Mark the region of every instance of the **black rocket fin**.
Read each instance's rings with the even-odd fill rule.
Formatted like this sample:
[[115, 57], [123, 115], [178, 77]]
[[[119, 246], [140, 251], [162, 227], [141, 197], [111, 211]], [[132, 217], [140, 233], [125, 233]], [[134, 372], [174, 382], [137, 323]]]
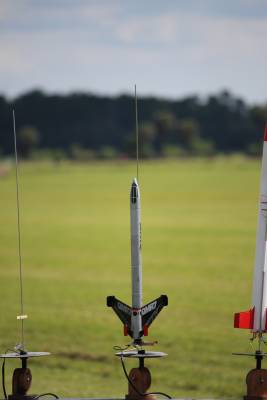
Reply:
[[152, 301], [141, 308], [142, 321], [142, 325], [145, 337], [147, 334], [147, 330], [157, 316], [159, 314], [163, 307], [168, 305], [168, 299], [167, 295], [161, 295], [160, 297]]
[[131, 311], [132, 311], [131, 307], [119, 300], [114, 296], [108, 296], [107, 299], [107, 305], [108, 307], [112, 307], [114, 311], [117, 315], [123, 324], [124, 326], [124, 333], [125, 335], [130, 334], [128, 335], [132, 336], [131, 327]]

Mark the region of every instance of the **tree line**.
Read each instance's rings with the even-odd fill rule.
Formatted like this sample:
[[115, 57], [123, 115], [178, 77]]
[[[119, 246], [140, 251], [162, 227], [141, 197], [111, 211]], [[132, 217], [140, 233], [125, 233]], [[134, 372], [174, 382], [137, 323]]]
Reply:
[[[128, 95], [111, 97], [82, 93], [76, 93], [65, 95], [54, 95], [34, 90], [10, 100], [0, 95], [0, 151], [3, 156], [13, 153], [12, 129], [12, 109], [15, 109], [19, 153], [26, 158], [51, 156], [55, 158], [67, 157], [82, 160], [93, 158], [135, 157], [135, 115], [134, 98]], [[249, 105], [243, 100], [233, 95], [226, 90], [215, 95], [211, 95], [204, 99], [194, 96], [174, 100], [152, 97], [142, 97], [138, 99], [140, 155], [145, 158], [170, 156], [175, 157], [186, 155], [212, 155], [218, 153], [242, 152], [251, 155], [259, 154], [262, 144], [263, 129], [267, 118], [267, 104], [257, 105]]]

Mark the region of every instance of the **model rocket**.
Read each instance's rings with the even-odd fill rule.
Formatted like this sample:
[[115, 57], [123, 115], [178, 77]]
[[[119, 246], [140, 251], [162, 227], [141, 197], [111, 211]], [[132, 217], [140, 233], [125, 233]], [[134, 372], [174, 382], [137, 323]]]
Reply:
[[267, 271], [267, 124], [265, 130], [263, 147], [262, 164], [259, 207], [256, 246], [256, 250], [254, 270], [253, 290], [252, 301], [252, 307], [247, 311], [234, 314], [234, 327], [252, 330], [255, 335], [260, 334], [267, 331], [267, 275], [266, 277]]
[[142, 344], [142, 336], [148, 336], [148, 328], [164, 306], [168, 305], [168, 299], [166, 295], [162, 295], [158, 298], [143, 306], [142, 303], [142, 270], [141, 247], [141, 219], [140, 196], [140, 191], [137, 179], [134, 179], [131, 186], [130, 197], [130, 218], [131, 240], [131, 266], [132, 288], [132, 305], [131, 307], [112, 296], [107, 296], [107, 305], [113, 309], [124, 325], [124, 336], [130, 335], [133, 339], [133, 344]]

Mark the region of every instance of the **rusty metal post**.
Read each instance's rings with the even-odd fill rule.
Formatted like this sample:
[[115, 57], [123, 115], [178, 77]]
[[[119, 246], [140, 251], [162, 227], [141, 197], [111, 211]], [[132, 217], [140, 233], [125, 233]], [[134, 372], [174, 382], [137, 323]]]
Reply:
[[[129, 378], [133, 385], [128, 382], [128, 393], [125, 397], [126, 400], [144, 400], [144, 395], [148, 390], [151, 385], [151, 374], [148, 368], [144, 367], [144, 358], [139, 357], [139, 367], [131, 369], [129, 374]], [[146, 394], [145, 399], [150, 400], [156, 400], [156, 396], [152, 394]], [[145, 354], [145, 350], [139, 350], [139, 354]], [[138, 392], [133, 388], [135, 387], [138, 391]]]
[[32, 376], [31, 372], [29, 368], [27, 368], [27, 358], [21, 358], [22, 363], [22, 367], [20, 368], [16, 368], [13, 373], [12, 384], [12, 394], [8, 396], [8, 400], [27, 400], [32, 398], [35, 396], [31, 396], [27, 395], [27, 393], [31, 385], [32, 380]]
[[260, 351], [256, 351], [255, 355], [256, 361], [256, 368], [248, 372], [246, 379], [247, 389], [247, 395], [244, 396], [244, 400], [267, 400], [267, 370], [261, 368], [261, 365], [263, 357], [262, 353]]
[[246, 378], [247, 390], [247, 394], [248, 395], [244, 396], [244, 400], [267, 400], [267, 370], [265, 369], [253, 369], [248, 373]]
[[16, 368], [14, 371], [12, 381], [12, 395], [9, 396], [9, 399], [19, 399], [27, 397], [27, 392], [29, 389], [31, 385], [32, 377], [31, 372], [29, 368]]
[[[139, 365], [139, 368], [134, 368], [130, 371], [129, 376], [129, 378], [138, 391], [139, 392], [136, 391], [130, 383], [128, 383], [128, 393], [125, 397], [126, 400], [144, 400], [144, 396], [139, 393], [143, 394], [147, 392], [151, 384], [151, 375], [149, 369], [145, 367], [140, 367]], [[157, 396], [153, 395], [147, 395], [146, 394], [145, 399], [150, 400], [155, 400]]]

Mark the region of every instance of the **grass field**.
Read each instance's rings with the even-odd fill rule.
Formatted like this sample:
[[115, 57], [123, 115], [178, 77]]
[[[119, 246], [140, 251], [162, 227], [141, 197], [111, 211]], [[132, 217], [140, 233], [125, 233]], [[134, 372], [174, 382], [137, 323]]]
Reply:
[[[250, 307], [259, 184], [260, 160], [249, 160], [238, 157], [203, 160], [145, 162], [141, 164], [142, 229], [144, 302], [163, 294], [169, 294], [169, 303], [151, 327], [149, 339], [160, 341], [155, 349], [170, 354], [165, 359], [149, 361], [153, 380], [152, 389], [164, 391], [176, 397], [241, 397], [245, 390], [245, 375], [254, 365], [254, 360], [230, 355], [234, 351], [250, 351], [249, 332], [233, 329], [233, 313]], [[36, 393], [51, 391], [66, 397], [123, 397], [128, 388], [118, 360], [114, 355], [113, 346], [126, 344], [129, 339], [122, 336], [122, 325], [113, 312], [105, 306], [106, 295], [115, 295], [126, 302], [130, 302], [129, 191], [135, 167], [132, 162], [80, 164], [23, 163], [20, 169], [21, 197], [22, 247], [24, 275], [25, 311], [29, 317], [26, 323], [26, 348], [33, 351], [51, 351], [53, 356], [29, 362], [34, 376], [31, 392]], [[0, 178], [0, 351], [4, 351], [19, 342], [19, 327], [16, 317], [19, 313], [18, 261], [16, 227], [15, 172], [12, 168], [8, 175]], [[17, 364], [13, 361], [8, 361], [8, 375]], [[130, 359], [127, 363], [128, 369], [136, 364]], [[9, 375], [7, 382], [9, 389], [11, 380]]]

